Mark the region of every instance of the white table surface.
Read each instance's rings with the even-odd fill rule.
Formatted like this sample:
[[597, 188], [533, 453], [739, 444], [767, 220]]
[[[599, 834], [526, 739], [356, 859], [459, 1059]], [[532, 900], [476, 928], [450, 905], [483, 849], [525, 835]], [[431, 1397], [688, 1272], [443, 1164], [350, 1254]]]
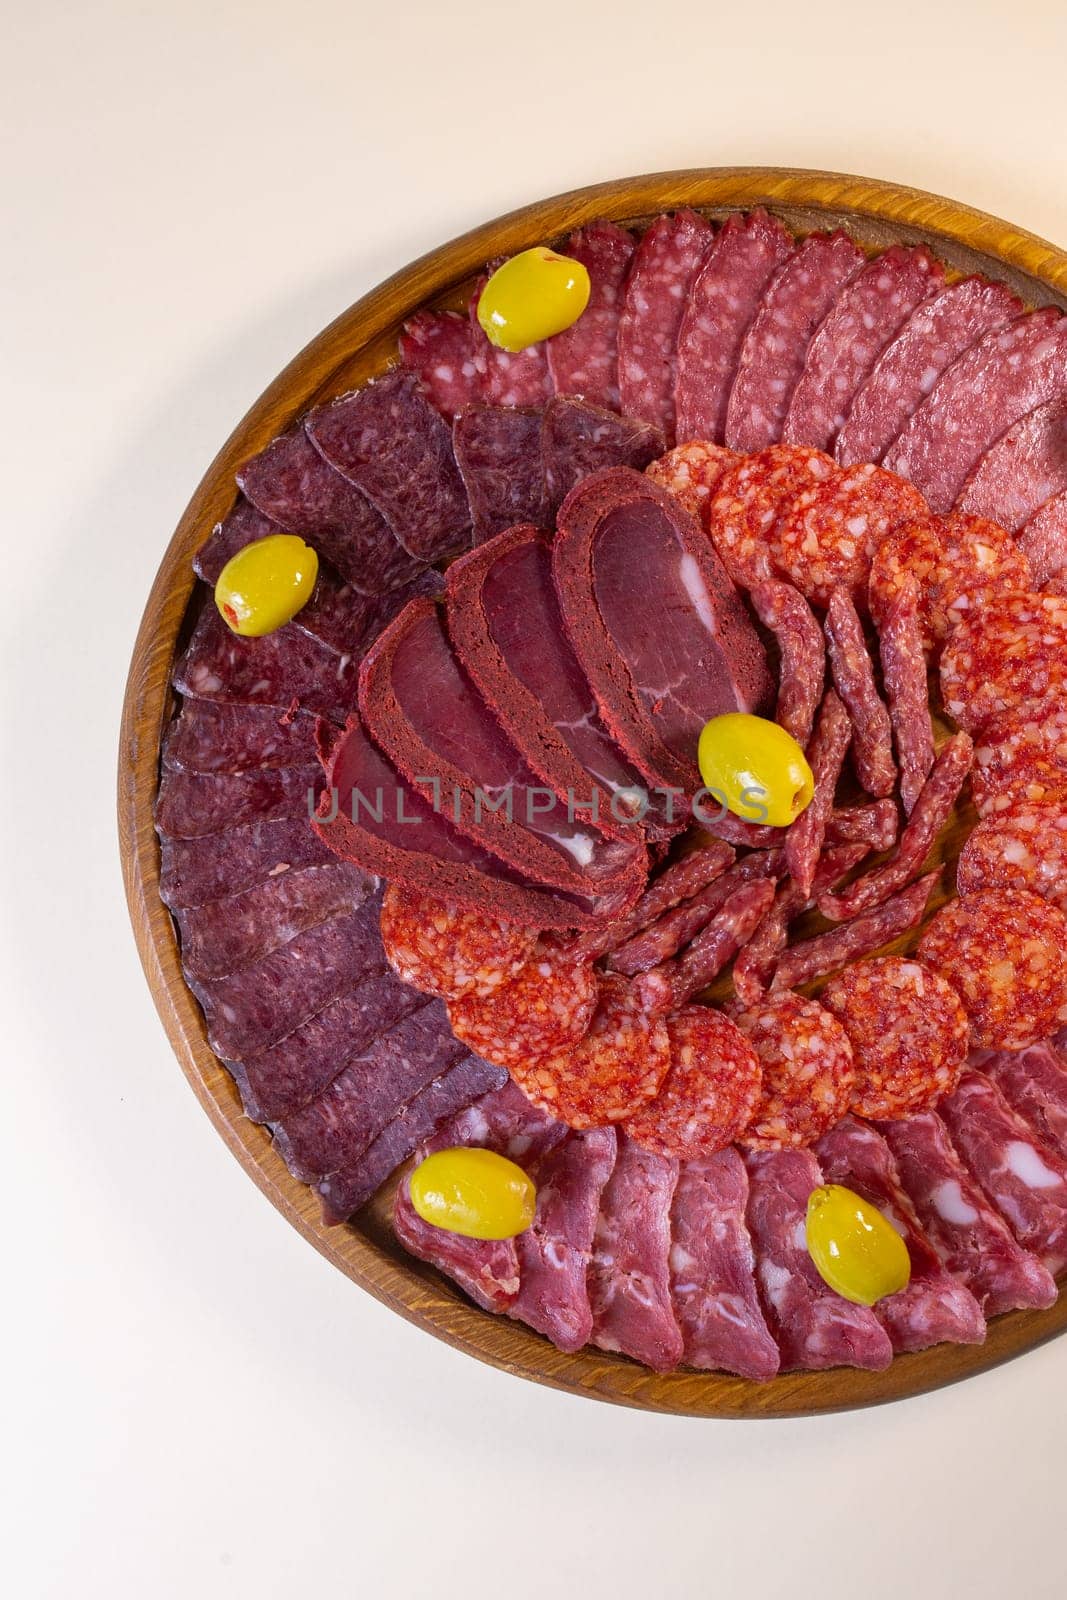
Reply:
[[214, 1133], [175, 1064], [142, 980], [121, 896], [112, 782], [124, 675], [141, 608], [170, 531], [217, 444], [286, 360], [345, 305], [416, 254], [524, 201], [609, 176], [701, 164], [762, 163], [829, 168], [890, 178], [955, 196], [1067, 244], [1063, 154], [1067, 10], [1055, 0], [942, 5], [635, 3], [276, 3], [4, 2], [0, 94], [5, 212], [3, 350], [3, 892], [0, 896], [4, 1163], [0, 1582], [16, 1599], [348, 1595], [438, 1600], [724, 1596], [1039, 1597], [1064, 1593], [1061, 1499], [1067, 1405], [1067, 1340], [965, 1385], [881, 1410], [790, 1423], [713, 1423], [644, 1415], [559, 1395], [484, 1368], [395, 1318], [333, 1270], [274, 1213]]

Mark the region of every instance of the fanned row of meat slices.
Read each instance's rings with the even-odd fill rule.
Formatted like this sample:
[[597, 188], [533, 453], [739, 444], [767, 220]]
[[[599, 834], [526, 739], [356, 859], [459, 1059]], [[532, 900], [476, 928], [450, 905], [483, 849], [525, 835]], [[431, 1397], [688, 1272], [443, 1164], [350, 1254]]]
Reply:
[[[280, 529], [303, 535], [322, 558], [316, 593], [291, 624], [260, 640], [237, 639], [206, 603], [173, 678], [183, 704], [166, 737], [158, 807], [163, 889], [214, 1047], [295, 1175], [316, 1187], [329, 1221], [349, 1218], [413, 1152], [471, 1143], [507, 1153], [536, 1178], [537, 1218], [519, 1239], [487, 1244], [430, 1228], [397, 1190], [397, 1236], [486, 1307], [522, 1319], [568, 1351], [590, 1342], [664, 1371], [679, 1362], [763, 1379], [787, 1368], [887, 1365], [894, 1352], [982, 1339], [987, 1315], [1050, 1304], [1067, 1257], [1067, 1064], [1053, 1036], [1064, 1023], [1067, 730], [1059, 704], [1067, 681], [1067, 325], [1055, 311], [1026, 312], [1005, 287], [975, 277], [951, 284], [926, 249], [894, 247], [868, 261], [842, 233], [795, 240], [762, 211], [713, 226], [688, 212], [658, 219], [639, 241], [610, 223], [591, 223], [565, 244], [590, 270], [590, 309], [566, 334], [512, 356], [488, 344], [473, 313], [423, 312], [406, 327], [397, 371], [311, 414], [240, 470], [242, 496], [195, 561], [208, 584], [244, 544]], [[927, 1049], [923, 1065], [873, 1042], [843, 1098], [832, 1093], [833, 1032], [803, 1093], [765, 1068], [762, 1094], [736, 1110], [739, 1144], [678, 1155], [657, 1120], [658, 1088], [636, 1114], [563, 1094], [496, 1050], [482, 1013], [403, 981], [381, 940], [382, 883], [530, 930], [508, 980], [534, 955], [589, 974], [584, 1030], [599, 1002], [683, 1020], [694, 996], [733, 960], [734, 1018], [754, 1031], [794, 1002], [841, 1033], [830, 1011], [789, 992], [838, 971], [835, 1016], [895, 1037], [914, 994], [885, 1009], [885, 983], [941, 985], [966, 1015], [962, 1048]], [[733, 708], [772, 714], [808, 749], [818, 798], [789, 831], [692, 810], [696, 735], [706, 719]], [[822, 1180], [845, 1183], [881, 1208], [908, 1240], [910, 1287], [868, 1311], [830, 1292], [803, 1247], [806, 1198]], [[863, 962], [916, 928], [938, 886], [923, 865], [972, 768], [980, 818], [958, 865], [958, 892], [911, 961]], [[946, 711], [960, 729], [937, 749], [925, 675], [938, 662]], [[503, 792], [540, 798], [518, 818], [477, 802]], [[379, 816], [351, 801], [376, 789], [392, 797]], [[1001, 995], [990, 977], [999, 959], [1015, 967]], [[448, 792], [448, 807], [426, 803], [430, 779]]]

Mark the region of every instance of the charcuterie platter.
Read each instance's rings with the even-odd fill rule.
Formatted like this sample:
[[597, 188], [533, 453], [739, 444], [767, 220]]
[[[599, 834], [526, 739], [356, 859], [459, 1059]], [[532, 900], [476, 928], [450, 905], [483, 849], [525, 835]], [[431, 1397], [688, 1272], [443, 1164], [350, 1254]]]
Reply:
[[424, 257], [356, 304], [297, 357], [241, 423], [205, 476], [167, 550], [138, 636], [125, 705], [118, 799], [127, 891], [145, 972], [182, 1067], [227, 1142], [275, 1205], [337, 1266], [403, 1315], [484, 1361], [579, 1394], [688, 1415], [789, 1415], [877, 1403], [953, 1382], [1037, 1345], [1067, 1325], [1057, 1281], [1067, 1267], [1067, 740], [1067, 255], [1008, 225], [932, 195], [829, 174], [712, 168], [606, 184], [525, 208]]

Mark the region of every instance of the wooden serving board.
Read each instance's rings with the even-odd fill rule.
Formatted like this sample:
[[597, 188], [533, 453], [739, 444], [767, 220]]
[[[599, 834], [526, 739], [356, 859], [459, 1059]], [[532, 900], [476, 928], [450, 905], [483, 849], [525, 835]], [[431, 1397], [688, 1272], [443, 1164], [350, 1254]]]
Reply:
[[[655, 174], [586, 188], [533, 204], [474, 230], [416, 261], [365, 296], [317, 336], [274, 381], [227, 440], [196, 490], [165, 552], [136, 639], [124, 704], [118, 777], [118, 815], [126, 892], [138, 948], [155, 1002], [182, 1069], [222, 1137], [272, 1203], [329, 1260], [388, 1306], [434, 1335], [499, 1368], [568, 1392], [658, 1411], [698, 1416], [741, 1417], [803, 1415], [875, 1404], [927, 1391], [991, 1368], [1067, 1329], [1067, 1293], [1047, 1312], [1016, 1312], [992, 1320], [983, 1347], [945, 1346], [897, 1358], [882, 1375], [845, 1369], [785, 1375], [765, 1384], [684, 1369], [659, 1376], [622, 1357], [589, 1350], [566, 1355], [520, 1324], [476, 1310], [449, 1282], [399, 1248], [389, 1225], [391, 1185], [348, 1226], [324, 1228], [313, 1192], [290, 1176], [264, 1129], [244, 1118], [234, 1083], [211, 1051], [198, 1005], [183, 980], [174, 926], [159, 896], [159, 853], [152, 820], [162, 732], [171, 711], [170, 676], [193, 588], [192, 555], [235, 500], [234, 470], [313, 404], [357, 385], [395, 361], [397, 335], [403, 320], [421, 305], [462, 306], [485, 261], [563, 236], [599, 215], [640, 228], [659, 212], [689, 205], [715, 217], [729, 210], [766, 204], [796, 233], [840, 226], [870, 251], [894, 242], [927, 242], [955, 275], [979, 270], [1006, 282], [1030, 305], [1053, 302], [1067, 310], [1067, 253], [1014, 226], [952, 201], [892, 184], [827, 173], [786, 169], [718, 168]], [[950, 862], [974, 819], [962, 814], [938, 847]]]

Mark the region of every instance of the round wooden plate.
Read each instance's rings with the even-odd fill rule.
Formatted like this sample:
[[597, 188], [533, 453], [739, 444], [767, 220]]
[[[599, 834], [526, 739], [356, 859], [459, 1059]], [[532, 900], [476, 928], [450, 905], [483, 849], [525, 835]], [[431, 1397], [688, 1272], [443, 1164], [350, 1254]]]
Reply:
[[784, 169], [720, 168], [656, 174], [594, 186], [531, 205], [475, 230], [414, 262], [357, 302], [311, 342], [274, 381], [225, 443], [197, 489], [164, 555], [136, 639], [124, 704], [118, 779], [118, 814], [126, 891], [137, 944], [156, 1005], [183, 1070], [227, 1145], [275, 1206], [329, 1260], [385, 1304], [441, 1339], [496, 1367], [572, 1393], [659, 1411], [698, 1416], [787, 1416], [839, 1410], [911, 1396], [975, 1374], [1040, 1344], [1067, 1328], [1067, 1293], [1047, 1313], [1017, 1312], [994, 1319], [981, 1347], [941, 1346], [924, 1353], [899, 1356], [882, 1375], [844, 1369], [784, 1375], [766, 1384], [684, 1370], [659, 1376], [624, 1358], [588, 1350], [567, 1356], [518, 1323], [479, 1311], [434, 1271], [400, 1249], [388, 1224], [392, 1189], [385, 1191], [348, 1226], [324, 1228], [313, 1192], [290, 1176], [263, 1128], [245, 1119], [234, 1084], [209, 1047], [200, 1009], [183, 980], [173, 922], [159, 898], [159, 853], [153, 823], [161, 734], [171, 710], [170, 674], [194, 582], [190, 558], [234, 501], [234, 469], [313, 404], [357, 385], [395, 360], [397, 334], [404, 319], [422, 304], [464, 306], [475, 276], [486, 260], [562, 236], [599, 215], [640, 227], [661, 211], [691, 206], [712, 214], [767, 204], [795, 231], [842, 226], [865, 248], [926, 240], [952, 270], [986, 272], [1009, 283], [1030, 304], [1054, 302], [1067, 310], [1067, 254], [1011, 225], [949, 200], [891, 184], [826, 173]]

